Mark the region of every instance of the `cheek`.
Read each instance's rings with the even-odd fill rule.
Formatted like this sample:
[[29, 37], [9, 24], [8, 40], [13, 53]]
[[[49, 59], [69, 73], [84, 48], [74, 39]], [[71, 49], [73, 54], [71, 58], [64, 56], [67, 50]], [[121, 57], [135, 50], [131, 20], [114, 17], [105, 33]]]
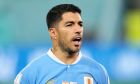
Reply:
[[72, 38], [72, 31], [68, 30], [61, 30], [61, 33], [60, 31], [58, 35], [59, 39], [58, 37], [59, 40], [64, 42], [65, 43], [70, 43]]
[[68, 37], [67, 33], [63, 32], [62, 31], [59, 35], [59, 38], [57, 38], [61, 41], [65, 42], [66, 41], [67, 43]]
[[83, 32], [84, 32], [82, 27], [81, 33], [83, 36]]
[[64, 34], [61, 38], [61, 39], [64, 43], [69, 45], [71, 43], [71, 39], [73, 39], [69, 36], [72, 36], [68, 34]]

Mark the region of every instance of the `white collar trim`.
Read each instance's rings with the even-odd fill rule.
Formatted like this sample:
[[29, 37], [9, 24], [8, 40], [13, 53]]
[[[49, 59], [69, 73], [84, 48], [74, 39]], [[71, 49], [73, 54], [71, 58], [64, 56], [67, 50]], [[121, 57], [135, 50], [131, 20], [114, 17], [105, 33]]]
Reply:
[[[50, 48], [47, 53], [49, 57], [53, 59], [55, 61], [61, 64], [67, 65], [66, 64], [56, 57], [51, 50]], [[72, 63], [72, 65], [78, 63], [80, 60], [82, 56], [81, 52], [80, 51], [78, 57], [75, 62]]]

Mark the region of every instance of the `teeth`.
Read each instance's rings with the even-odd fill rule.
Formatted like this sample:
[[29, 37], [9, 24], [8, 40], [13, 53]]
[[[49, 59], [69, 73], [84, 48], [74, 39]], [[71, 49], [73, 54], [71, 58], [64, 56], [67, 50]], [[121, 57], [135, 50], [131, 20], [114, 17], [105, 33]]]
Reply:
[[81, 39], [81, 37], [77, 37], [72, 40], [74, 41], [80, 41]]
[[81, 38], [77, 38], [74, 40], [79, 41], [80, 41]]
[[77, 38], [75, 39], [79, 39], [81, 38]]

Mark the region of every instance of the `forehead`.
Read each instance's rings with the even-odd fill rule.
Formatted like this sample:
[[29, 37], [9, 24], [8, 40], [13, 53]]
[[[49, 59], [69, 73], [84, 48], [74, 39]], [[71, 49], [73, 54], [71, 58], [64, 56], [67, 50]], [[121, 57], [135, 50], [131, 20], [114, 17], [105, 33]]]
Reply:
[[77, 21], [75, 22], [79, 21], [77, 22], [82, 21], [82, 19], [79, 13], [75, 12], [77, 13], [69, 12], [67, 12], [62, 15], [62, 20], [63, 22], [72, 21]]

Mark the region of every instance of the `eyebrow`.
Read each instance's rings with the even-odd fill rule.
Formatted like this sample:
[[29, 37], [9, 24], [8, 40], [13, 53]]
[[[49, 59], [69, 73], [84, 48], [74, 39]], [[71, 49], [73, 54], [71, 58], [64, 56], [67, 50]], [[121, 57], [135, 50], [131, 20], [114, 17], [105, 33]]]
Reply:
[[[74, 24], [74, 21], [67, 21], [65, 24], [71, 23]], [[83, 23], [83, 21], [79, 21], [78, 23]]]
[[71, 23], [74, 24], [74, 22], [72, 21], [67, 21], [65, 24]]

